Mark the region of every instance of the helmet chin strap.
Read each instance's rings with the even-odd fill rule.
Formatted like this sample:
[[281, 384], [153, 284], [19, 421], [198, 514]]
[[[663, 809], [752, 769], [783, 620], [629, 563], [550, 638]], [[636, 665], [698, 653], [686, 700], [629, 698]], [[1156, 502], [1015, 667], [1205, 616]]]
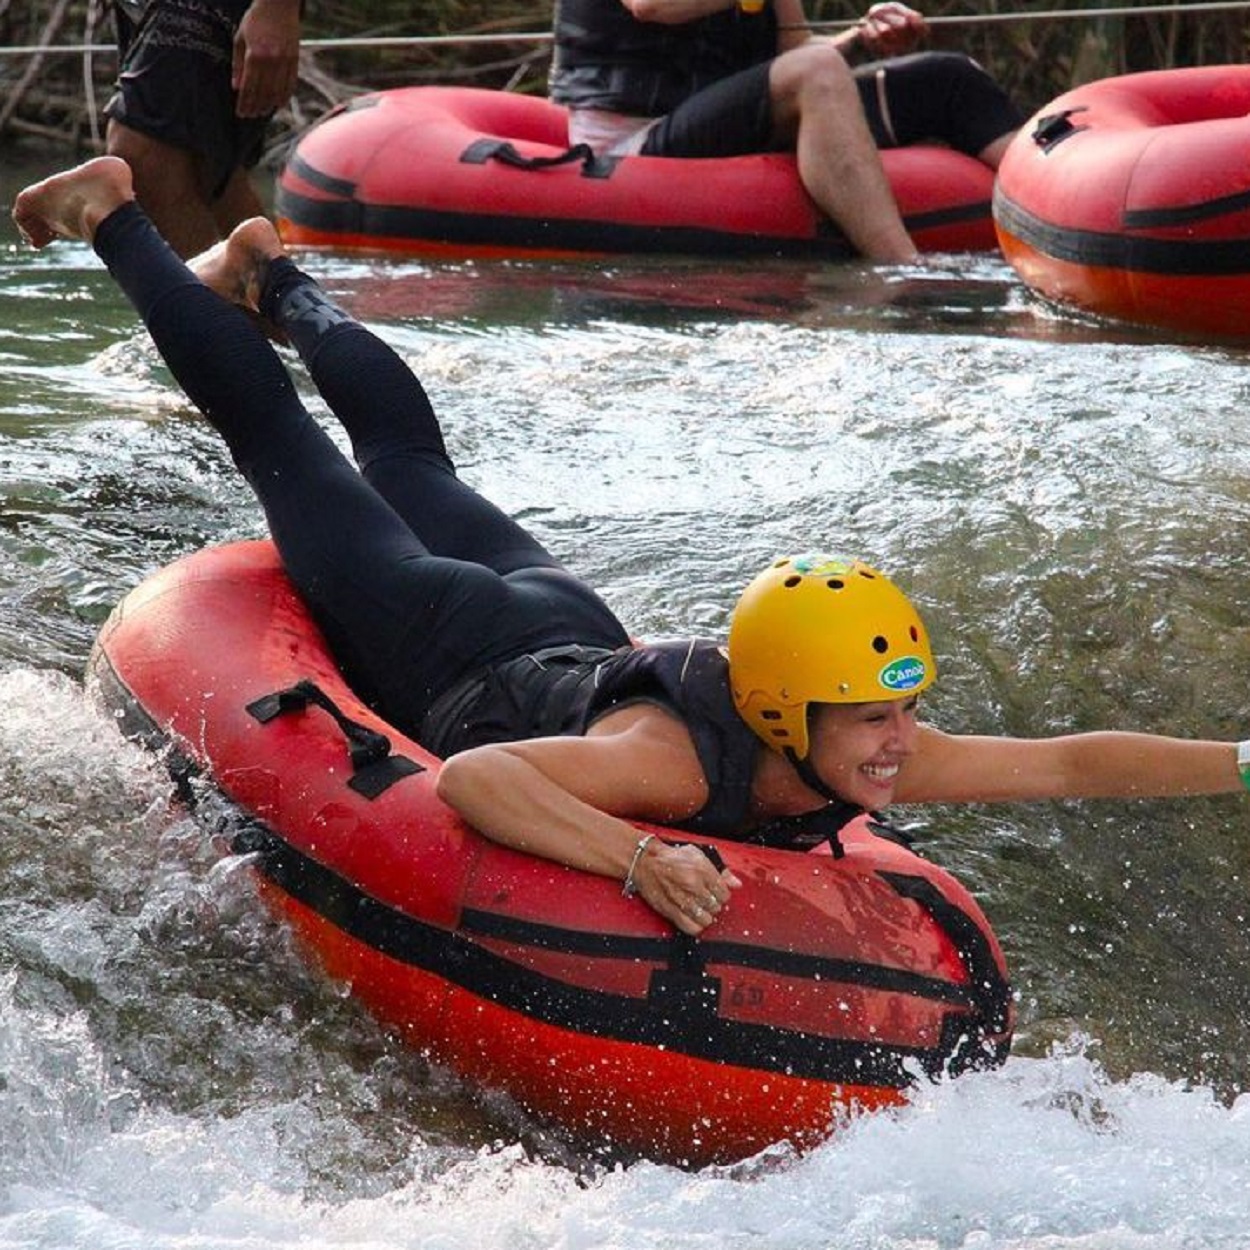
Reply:
[[785, 747], [784, 754], [803, 783], [830, 803], [858, 809], [858, 805], [851, 804], [834, 790], [820, 775], [808, 757], [799, 758], [793, 747]]
[[826, 800], [828, 806], [814, 813], [787, 819], [803, 821], [816, 817], [828, 828], [826, 833], [834, 858], [841, 858], [845, 851], [837, 833], [845, 824], [865, 810], [860, 805], [852, 803], [841, 796], [822, 778], [808, 758], [800, 758], [791, 747], [785, 747], [784, 755], [805, 785]]

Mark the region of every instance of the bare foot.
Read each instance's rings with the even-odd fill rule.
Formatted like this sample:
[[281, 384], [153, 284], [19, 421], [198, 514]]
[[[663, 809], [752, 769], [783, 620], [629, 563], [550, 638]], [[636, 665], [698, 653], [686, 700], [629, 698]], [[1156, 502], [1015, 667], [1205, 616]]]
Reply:
[[42, 248], [58, 237], [90, 243], [100, 222], [117, 208], [135, 198], [130, 167], [118, 157], [103, 156], [29, 186], [17, 195], [11, 215], [23, 237], [35, 248]]
[[253, 312], [257, 312], [262, 282], [268, 262], [285, 252], [274, 225], [265, 217], [253, 217], [239, 224], [226, 239], [188, 262], [190, 268], [202, 282], [222, 297]]

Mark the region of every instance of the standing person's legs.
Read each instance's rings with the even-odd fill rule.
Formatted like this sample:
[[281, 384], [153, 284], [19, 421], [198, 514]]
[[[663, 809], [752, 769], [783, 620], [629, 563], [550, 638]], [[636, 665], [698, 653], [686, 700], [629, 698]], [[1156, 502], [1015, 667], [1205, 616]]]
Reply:
[[220, 238], [226, 238], [235, 227], [247, 220], [263, 214], [265, 210], [248, 169], [237, 165], [230, 173], [221, 189], [211, 198], [210, 208]]
[[221, 237], [221, 230], [202, 182], [198, 159], [189, 151], [158, 140], [111, 120], [107, 126], [106, 151], [127, 161], [134, 173], [140, 199], [155, 221], [159, 222], [171, 245], [182, 257], [191, 256], [210, 246]]
[[107, 105], [106, 151], [127, 161], [133, 172], [137, 197], [163, 236], [180, 256], [188, 257], [206, 249], [242, 221], [264, 211], [246, 170], [260, 155], [267, 120], [237, 118], [230, 77], [234, 26], [229, 14], [199, 0], [152, 0], [136, 22], [123, 5], [114, 3], [121, 67], [116, 92]]

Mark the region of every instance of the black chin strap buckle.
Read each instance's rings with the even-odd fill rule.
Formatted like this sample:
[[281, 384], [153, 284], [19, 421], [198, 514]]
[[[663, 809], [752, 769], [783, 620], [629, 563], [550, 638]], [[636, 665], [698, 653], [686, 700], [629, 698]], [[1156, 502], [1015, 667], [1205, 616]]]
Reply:
[[827, 801], [830, 806], [817, 812], [806, 814], [804, 818], [808, 828], [817, 828], [830, 845], [833, 856], [836, 860], [846, 854], [838, 832], [846, 823], [864, 810], [857, 805], [850, 803], [837, 793], [819, 774], [808, 758], [800, 758], [791, 746], [785, 749], [785, 755], [804, 784]]

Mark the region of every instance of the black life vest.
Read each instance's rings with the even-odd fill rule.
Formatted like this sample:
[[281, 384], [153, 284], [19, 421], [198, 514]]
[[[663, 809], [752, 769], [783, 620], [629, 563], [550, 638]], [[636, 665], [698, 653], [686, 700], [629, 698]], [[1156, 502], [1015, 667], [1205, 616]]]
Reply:
[[777, 28], [771, 5], [757, 15], [745, 15], [737, 7], [686, 23], [674, 24], [638, 21], [619, 0], [557, 0], [554, 25], [555, 43], [549, 82], [550, 98], [568, 107], [597, 109], [645, 117], [664, 116], [696, 92], [732, 74], [777, 56]]
[[726, 655], [717, 643], [697, 640], [662, 643], [613, 651], [579, 646], [560, 647], [506, 661], [454, 687], [438, 700], [424, 719], [420, 739], [427, 748], [444, 757], [480, 744], [551, 736], [581, 735], [606, 712], [640, 701], [656, 702], [678, 714], [690, 732], [710, 792], [703, 809], [677, 826], [683, 830], [791, 849], [807, 849], [829, 839], [837, 849], [836, 831], [861, 810], [849, 804], [830, 804], [808, 813], [749, 828], [752, 784], [761, 743], [736, 711], [730, 691]]

